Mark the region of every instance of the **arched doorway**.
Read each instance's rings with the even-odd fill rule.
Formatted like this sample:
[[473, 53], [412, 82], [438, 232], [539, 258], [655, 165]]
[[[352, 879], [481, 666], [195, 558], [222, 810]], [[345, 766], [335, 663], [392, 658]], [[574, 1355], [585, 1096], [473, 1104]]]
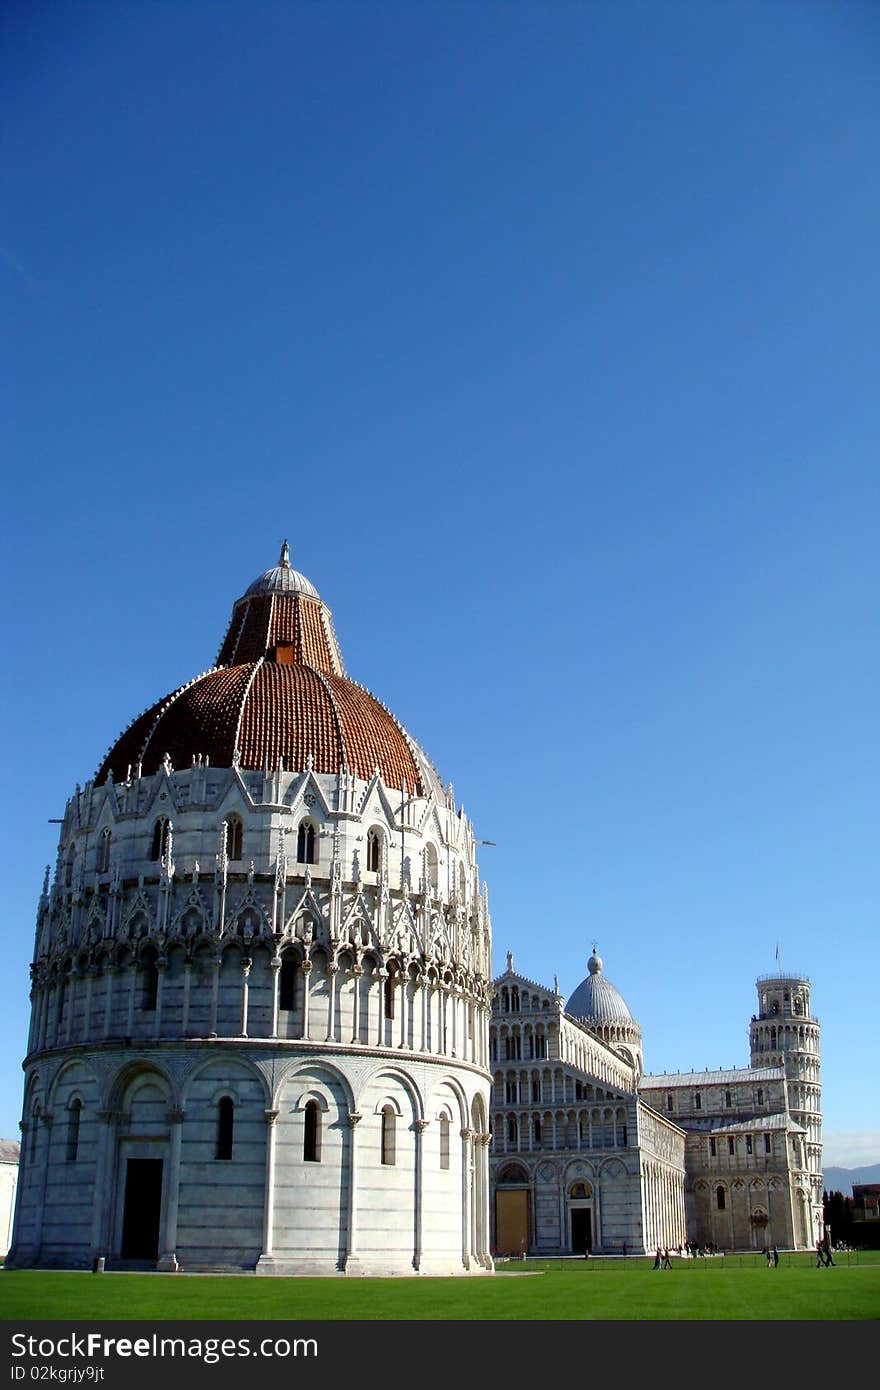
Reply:
[[526, 1254], [530, 1244], [530, 1192], [527, 1172], [520, 1164], [508, 1164], [499, 1172], [496, 1182], [495, 1205], [495, 1251], [496, 1255], [517, 1256]]
[[578, 1181], [570, 1185], [568, 1196], [569, 1229], [570, 1247], [573, 1253], [582, 1255], [593, 1248], [595, 1235], [594, 1228], [594, 1192], [591, 1183], [583, 1181]]

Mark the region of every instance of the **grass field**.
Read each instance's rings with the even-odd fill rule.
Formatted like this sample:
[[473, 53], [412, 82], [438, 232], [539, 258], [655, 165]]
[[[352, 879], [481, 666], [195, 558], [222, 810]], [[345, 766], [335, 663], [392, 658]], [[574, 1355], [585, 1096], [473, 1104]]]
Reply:
[[261, 1278], [234, 1276], [0, 1271], [0, 1320], [30, 1320], [362, 1320], [859, 1320], [880, 1318], [880, 1252], [840, 1257], [834, 1269], [816, 1269], [813, 1256], [784, 1255], [778, 1269], [769, 1271], [760, 1256], [735, 1256], [701, 1260], [673, 1260], [673, 1270], [654, 1272], [650, 1260], [530, 1261], [501, 1264], [495, 1277], [366, 1279], [356, 1278]]

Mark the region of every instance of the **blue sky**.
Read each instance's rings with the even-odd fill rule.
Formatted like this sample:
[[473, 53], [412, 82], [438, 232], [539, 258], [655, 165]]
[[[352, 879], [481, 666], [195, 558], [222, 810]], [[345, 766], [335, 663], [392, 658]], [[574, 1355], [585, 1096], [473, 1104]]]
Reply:
[[66, 797], [92, 774], [116, 733], [147, 704], [213, 662], [235, 596], [276, 558], [281, 538], [332, 608], [349, 672], [392, 706], [454, 786], [482, 839], [499, 971], [510, 948], [525, 975], [573, 991], [594, 941], [644, 1030], [646, 1065], [656, 1071], [746, 1064], [756, 976], [782, 966], [809, 973], [822, 1030], [825, 1130], [856, 1135], [830, 1161], [880, 1160], [872, 1003], [877, 983], [878, 324], [880, 10], [868, 3], [43, 4], [5, 6], [4, 203], [0, 234], [6, 610], [6, 957], [0, 1013], [0, 1133], [16, 1133], [35, 904]]

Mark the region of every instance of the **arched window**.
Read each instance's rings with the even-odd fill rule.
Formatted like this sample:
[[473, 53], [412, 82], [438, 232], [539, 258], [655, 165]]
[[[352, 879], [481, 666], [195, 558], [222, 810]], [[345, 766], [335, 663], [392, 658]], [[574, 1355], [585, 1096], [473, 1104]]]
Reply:
[[80, 1099], [76, 1098], [70, 1104], [68, 1115], [68, 1123], [66, 1157], [67, 1161], [77, 1161], [82, 1103]]
[[441, 1114], [439, 1122], [440, 1148], [440, 1170], [448, 1170], [450, 1166], [450, 1122], [447, 1115]]
[[234, 861], [240, 861], [243, 855], [243, 824], [241, 818], [234, 814], [225, 818], [225, 846], [227, 858]]
[[724, 1187], [719, 1185], [716, 1190], [716, 1199], [717, 1209], [720, 1211], [725, 1210], [726, 1202], [726, 1196]]
[[110, 828], [104, 828], [99, 838], [97, 854], [97, 870], [98, 874], [105, 874], [109, 871], [110, 863], [110, 854], [112, 834]]
[[144, 956], [142, 962], [142, 1008], [146, 1011], [153, 1011], [157, 1010], [159, 974], [155, 956], [151, 953]]
[[395, 984], [395, 975], [389, 974], [385, 982], [384, 990], [385, 998], [385, 1015], [386, 1019], [392, 1020], [394, 1016]]
[[730, 1090], [725, 1090], [725, 1108], [732, 1108], [732, 1096]]
[[757, 1095], [757, 1105], [763, 1105], [764, 1101], [764, 1093], [762, 1088], [758, 1088]]
[[155, 822], [152, 840], [150, 857], [153, 862], [159, 862], [167, 853], [170, 822], [167, 817], [160, 817]]
[[299, 863], [315, 864], [315, 827], [311, 822], [303, 820], [299, 825], [297, 841], [297, 859]]
[[520, 1008], [520, 997], [518, 987], [514, 986], [511, 991], [511, 1011], [515, 1012], [519, 1012]]
[[535, 1117], [533, 1124], [533, 1131], [534, 1141], [536, 1145], [540, 1145], [542, 1141], [542, 1124], [540, 1118]]
[[224, 1096], [219, 1100], [217, 1108], [217, 1125], [215, 1158], [219, 1160], [231, 1160], [233, 1151], [234, 1115], [234, 1100], [228, 1096]]
[[284, 1011], [294, 1011], [296, 1004], [296, 969], [297, 963], [295, 957], [289, 954], [282, 958], [281, 966], [279, 974], [279, 1008]]
[[540, 1102], [542, 1098], [541, 1091], [541, 1083], [540, 1078], [533, 1078], [532, 1085], [532, 1098], [533, 1102]]
[[373, 872], [378, 872], [382, 865], [382, 835], [378, 830], [372, 829], [368, 832], [367, 841], [367, 870]]
[[518, 1144], [518, 1122], [516, 1116], [508, 1116], [507, 1137], [509, 1144]]
[[694, 1109], [699, 1111], [702, 1107], [702, 1100], [701, 1093], [695, 1093], [694, 1100]]
[[396, 1115], [391, 1105], [386, 1105], [382, 1111], [381, 1142], [381, 1164], [390, 1166], [394, 1165], [396, 1160]]
[[516, 1103], [518, 1099], [518, 1087], [516, 1077], [509, 1077], [506, 1082], [505, 1093], [505, 1098], [507, 1103]]
[[466, 893], [466, 878], [464, 864], [459, 864], [459, 895], [462, 900], [464, 900]]
[[321, 1115], [319, 1106], [313, 1099], [306, 1103], [304, 1114], [304, 1126], [303, 1159], [307, 1162], [320, 1162], [321, 1140]]
[[428, 891], [433, 897], [438, 893], [439, 873], [438, 853], [434, 845], [429, 843], [426, 847], [425, 854], [425, 872]]

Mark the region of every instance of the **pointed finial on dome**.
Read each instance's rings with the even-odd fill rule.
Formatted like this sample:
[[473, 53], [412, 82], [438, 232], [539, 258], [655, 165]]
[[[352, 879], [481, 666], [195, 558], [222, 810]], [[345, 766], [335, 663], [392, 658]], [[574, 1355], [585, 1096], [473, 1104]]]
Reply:
[[597, 949], [597, 943], [593, 942], [593, 951], [588, 960], [587, 965], [590, 975], [594, 975], [601, 973], [603, 965], [602, 959], [598, 956]]
[[286, 538], [283, 541], [279, 562], [279, 566], [290, 568], [290, 555], [288, 542]]

